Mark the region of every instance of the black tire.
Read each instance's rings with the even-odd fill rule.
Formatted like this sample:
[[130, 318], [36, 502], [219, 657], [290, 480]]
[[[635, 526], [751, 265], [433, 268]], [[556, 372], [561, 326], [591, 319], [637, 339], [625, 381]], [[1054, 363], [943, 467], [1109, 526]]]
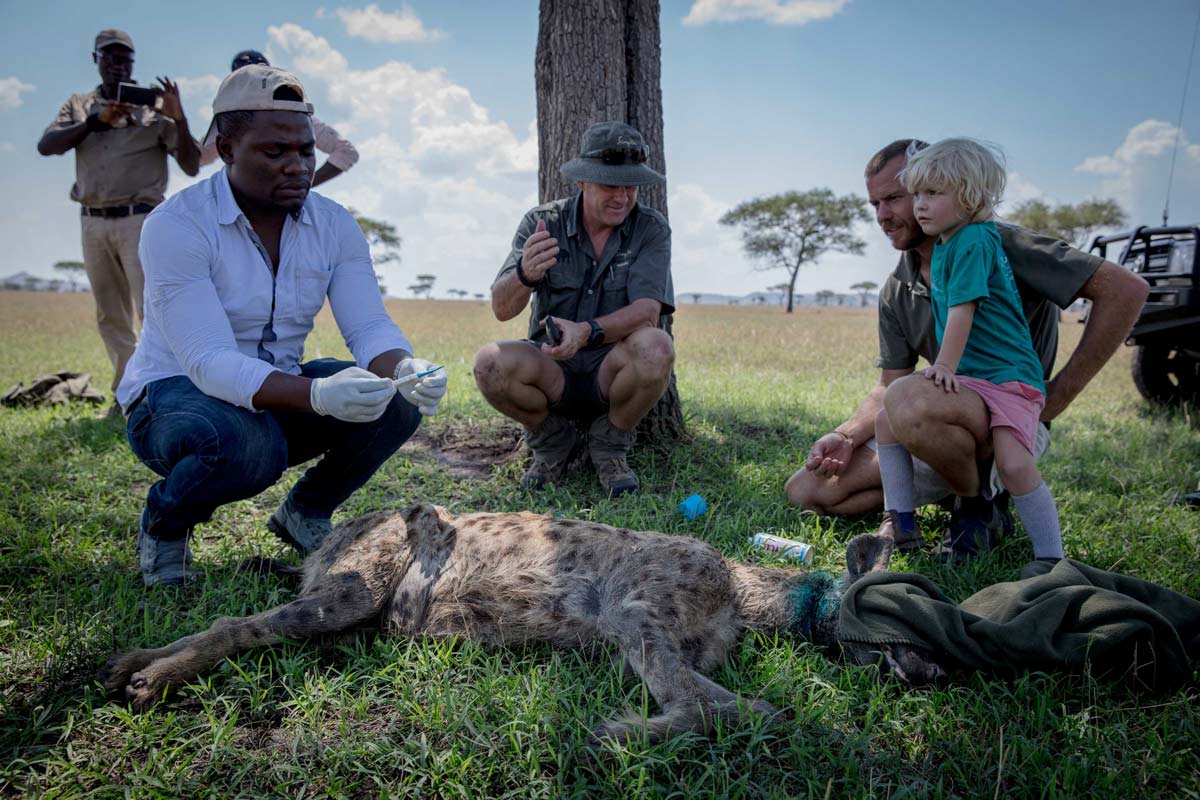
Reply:
[[1132, 360], [1131, 371], [1134, 384], [1143, 397], [1152, 402], [1165, 405], [1172, 405], [1187, 402], [1195, 403], [1200, 397], [1200, 353], [1183, 348], [1166, 345], [1137, 346]]

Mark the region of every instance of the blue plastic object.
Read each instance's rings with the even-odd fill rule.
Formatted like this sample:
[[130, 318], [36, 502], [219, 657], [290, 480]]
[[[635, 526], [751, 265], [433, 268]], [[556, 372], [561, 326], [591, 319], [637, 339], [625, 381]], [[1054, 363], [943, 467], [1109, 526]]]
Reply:
[[679, 508], [687, 520], [693, 520], [706, 512], [709, 508], [700, 494], [693, 494], [679, 504]]

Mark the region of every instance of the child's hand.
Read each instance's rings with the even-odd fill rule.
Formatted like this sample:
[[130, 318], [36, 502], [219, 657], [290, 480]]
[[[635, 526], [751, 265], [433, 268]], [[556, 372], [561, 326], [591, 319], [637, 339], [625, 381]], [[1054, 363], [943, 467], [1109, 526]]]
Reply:
[[941, 386], [946, 393], [959, 391], [959, 384], [955, 376], [955, 371], [946, 366], [936, 363], [930, 367], [926, 368], [923, 372], [924, 377], [933, 380], [935, 384]]

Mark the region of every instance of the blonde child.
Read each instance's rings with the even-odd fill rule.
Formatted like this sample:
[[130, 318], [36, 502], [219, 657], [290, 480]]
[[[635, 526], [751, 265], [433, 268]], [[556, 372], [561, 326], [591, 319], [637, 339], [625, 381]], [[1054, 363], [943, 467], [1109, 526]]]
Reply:
[[[901, 179], [913, 196], [915, 218], [926, 234], [937, 237], [931, 261], [931, 301], [939, 350], [936, 360], [922, 375], [950, 393], [965, 388], [978, 393], [988, 410], [996, 467], [1032, 540], [1035, 558], [1055, 561], [1063, 556], [1060, 525], [1054, 501], [1036, 466], [1033, 453], [1038, 420], [1046, 400], [1042, 366], [1033, 346], [1014, 278], [992, 218], [1006, 183], [1000, 156], [993, 148], [971, 139], [951, 137], [920, 150], [911, 147]], [[877, 420], [876, 433], [886, 510], [893, 519], [898, 545], [914, 544], [920, 539], [914, 518], [912, 457], [889, 428], [886, 403]]]

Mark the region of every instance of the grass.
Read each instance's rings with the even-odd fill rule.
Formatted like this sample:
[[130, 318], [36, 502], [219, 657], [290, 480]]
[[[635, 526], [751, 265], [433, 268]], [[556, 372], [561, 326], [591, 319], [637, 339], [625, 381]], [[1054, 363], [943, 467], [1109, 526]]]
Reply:
[[[593, 760], [581, 746], [591, 724], [649, 702], [639, 682], [608, 664], [534, 645], [519, 650], [362, 636], [322, 649], [302, 643], [242, 654], [139, 716], [106, 696], [90, 677], [113, 649], [162, 644], [207, 626], [216, 616], [246, 614], [291, 598], [287, 584], [233, 571], [241, 556], [285, 553], [263, 524], [295, 475], [258, 498], [224, 507], [199, 533], [194, 552], [206, 577], [190, 589], [146, 592], [140, 583], [134, 541], [140, 504], [154, 476], [130, 454], [121, 424], [95, 419], [95, 409], [80, 407], [0, 412], [0, 794], [46, 797], [603, 797], [984, 796], [1067, 797], [1200, 796], [1200, 708], [1196, 686], [1168, 696], [1147, 696], [1085, 676], [1030, 674], [1011, 682], [975, 674], [939, 690], [907, 692], [868, 669], [831, 663], [810, 645], [761, 636], [744, 639], [716, 679], [737, 692], [763, 697], [792, 714], [784, 726], [749, 725], [653, 746], [636, 743]], [[828, 520], [802, 515], [783, 501], [782, 485], [814, 438], [842, 420], [876, 379], [874, 315], [870, 310], [684, 307], [677, 313], [678, 379], [693, 440], [661, 460], [644, 453], [634, 458], [645, 489], [619, 501], [604, 500], [590, 475], [533, 495], [518, 490], [519, 461], [499, 459], [480, 477], [459, 477], [416, 448], [403, 448], [338, 516], [429, 500], [463, 511], [530, 509], [703, 538], [738, 558], [764, 559], [746, 545], [747, 534], [770, 529], [815, 545], [818, 567], [839, 570], [844, 543], [877, 520]], [[1068, 554], [1200, 597], [1200, 533], [1196, 513], [1172, 501], [1200, 481], [1200, 436], [1189, 413], [1152, 410], [1137, 397], [1128, 376], [1128, 351], [1121, 351], [1060, 420], [1043, 471], [1060, 505]], [[523, 323], [496, 324], [481, 303], [392, 301], [390, 310], [426, 357], [448, 365], [452, 389], [443, 414], [425, 423], [434, 440], [469, 435], [511, 444], [511, 429], [476, 395], [469, 360], [483, 341], [522, 334]], [[103, 390], [112, 377], [92, 321], [91, 297], [0, 293], [0, 388], [53, 369], [87, 370]], [[898, 559], [894, 566], [927, 574], [958, 600], [993, 582], [1012, 579], [1031, 553], [1019, 537], [985, 560], [953, 571], [918, 555]], [[327, 314], [309, 343], [309, 357], [345, 353]], [[688, 523], [675, 506], [693, 491], [705, 496], [711, 511]], [[1063, 362], [1082, 327], [1063, 323]], [[942, 511], [924, 515], [927, 529], [946, 523]]]

